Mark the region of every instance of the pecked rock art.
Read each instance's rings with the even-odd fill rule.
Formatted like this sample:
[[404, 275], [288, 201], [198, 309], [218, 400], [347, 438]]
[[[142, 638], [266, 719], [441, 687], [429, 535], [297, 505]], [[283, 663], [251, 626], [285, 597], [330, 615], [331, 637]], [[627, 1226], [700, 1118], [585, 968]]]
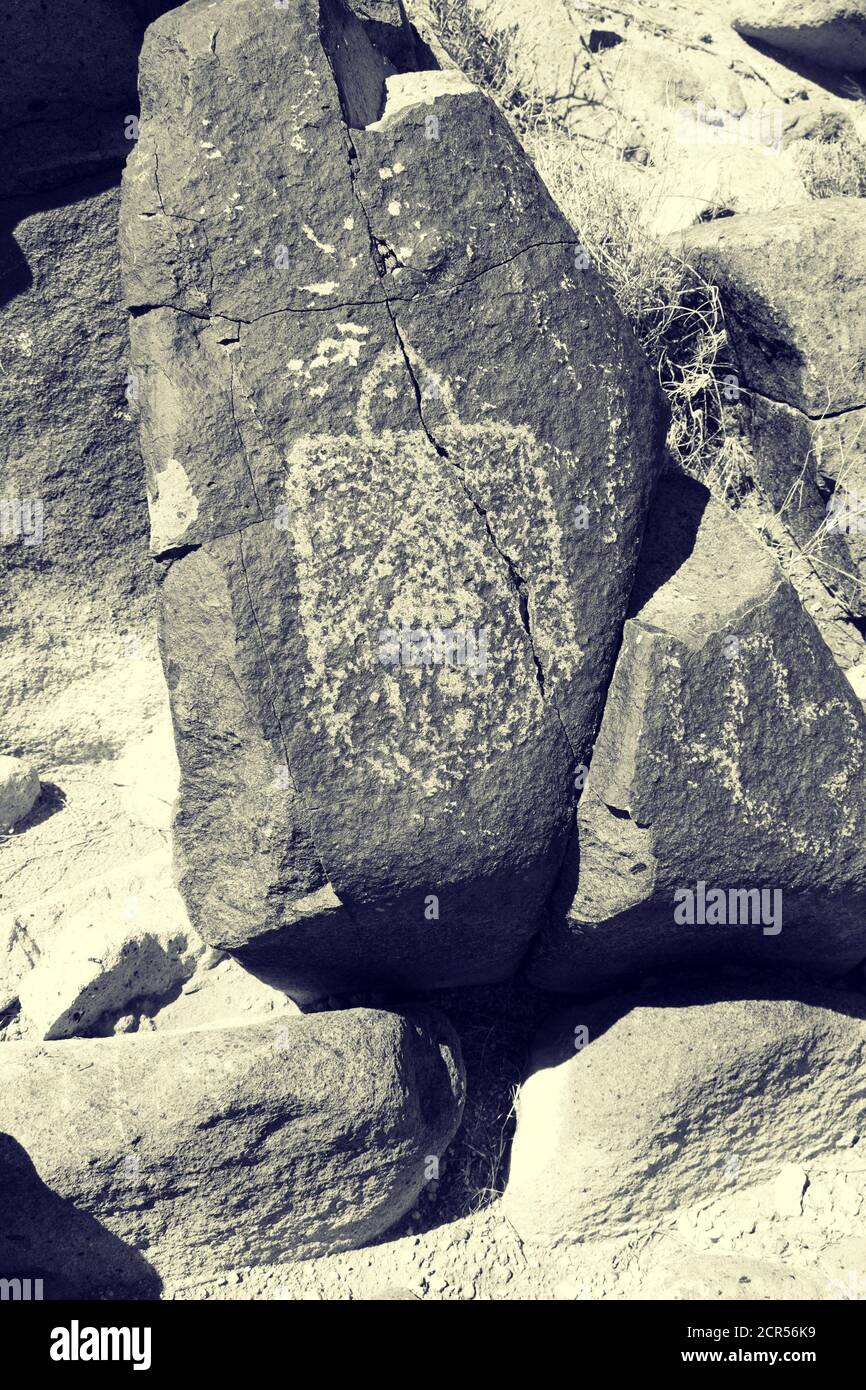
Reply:
[[667, 421], [658, 392], [632, 334], [496, 108], [457, 72], [401, 70], [341, 0], [276, 7], [193, 1], [150, 28], [142, 57], [142, 135], [125, 177], [122, 240], [160, 595], [161, 643], [182, 774], [175, 830], [179, 885], [198, 931], [302, 997], [370, 985], [443, 985], [500, 979], [517, 967], [551, 893], [573, 822], [577, 772], [589, 756], [619, 635]]
[[651, 514], [622, 642], [578, 817], [578, 843], [566, 858], [550, 923], [535, 950], [529, 973], [536, 984], [563, 991], [590, 992], [618, 978], [687, 962], [737, 959], [774, 967], [784, 961], [826, 972], [842, 972], [861, 961], [865, 947], [863, 908], [866, 885], [866, 789], [863, 711], [793, 590], [760, 540], [697, 482], [672, 473], [661, 483]]

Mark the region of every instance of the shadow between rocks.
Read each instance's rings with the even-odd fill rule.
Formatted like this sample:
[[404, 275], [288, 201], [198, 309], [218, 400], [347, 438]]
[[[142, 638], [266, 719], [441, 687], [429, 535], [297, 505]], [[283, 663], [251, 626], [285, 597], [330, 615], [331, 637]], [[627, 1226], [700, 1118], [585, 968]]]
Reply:
[[663, 473], [658, 482], [648, 518], [626, 617], [636, 618], [654, 595], [670, 580], [692, 555], [705, 511], [710, 501], [710, 495], [705, 487], [693, 480], [684, 486], [681, 472], [671, 466]]
[[[660, 475], [651, 505], [625, 619], [637, 617], [656, 592], [668, 582], [692, 555], [703, 516], [710, 500], [710, 493], [696, 481], [683, 488], [681, 472], [671, 465]], [[548, 925], [564, 920], [577, 892], [579, 876], [579, 839], [576, 821], [572, 828], [560, 868], [546, 911]], [[619, 648], [610, 670], [609, 687], [619, 655]], [[667, 505], [667, 498], [675, 499], [676, 505]]]
[[577, 1016], [588, 1030], [589, 1038], [583, 1050], [587, 1051], [610, 1028], [637, 1008], [678, 1009], [736, 1001], [766, 1002], [771, 1001], [790, 1001], [824, 1008], [851, 1018], [866, 1020], [866, 998], [858, 993], [852, 981], [846, 989], [834, 987], [809, 972], [792, 967], [766, 971], [724, 966], [724, 978], [710, 978], [708, 970], [695, 969], [679, 972], [664, 979], [649, 978], [631, 987], [624, 985], [615, 993], [594, 999], [568, 1000], [561, 996], [555, 1011], [541, 1025], [534, 1044], [531, 1074], [558, 1066], [574, 1058], [575, 1050], [573, 1023]]
[[866, 81], [866, 73], [855, 68], [849, 73], [819, 65], [799, 55], [783, 49], [755, 36], [739, 34], [743, 41], [750, 48], [831, 94], [837, 97], [854, 101], [862, 99], [852, 87], [852, 79], [859, 78], [861, 82]]
[[0, 1132], [0, 1278], [43, 1279], [43, 1299], [115, 1300], [119, 1299], [158, 1300], [162, 1290], [162, 1281], [143, 1256], [106, 1229], [98, 1220], [78, 1208], [71, 1200], [61, 1197], [42, 1181], [25, 1149], [12, 1135]]
[[[34, 285], [33, 273], [13, 233], [19, 222], [41, 213], [62, 208], [99, 195], [120, 184], [124, 160], [119, 153], [104, 168], [75, 177], [59, 186], [0, 198], [0, 309]], [[125, 145], [122, 154], [127, 154], [129, 146]]]
[[553, 996], [515, 979], [499, 985], [439, 990], [410, 998], [391, 998], [381, 1006], [407, 1012], [419, 1004], [443, 1010], [460, 1038], [466, 1077], [466, 1100], [461, 1126], [441, 1159], [439, 1181], [427, 1181], [413, 1209], [373, 1243], [380, 1244], [446, 1227], [494, 1204], [504, 1189], [515, 1122], [514, 1096], [527, 1068], [532, 1040], [542, 1020], [563, 1001], [561, 996]]
[[12, 233], [20, 218], [20, 213], [7, 207], [0, 207], [0, 308], [33, 286], [33, 276], [30, 267]]

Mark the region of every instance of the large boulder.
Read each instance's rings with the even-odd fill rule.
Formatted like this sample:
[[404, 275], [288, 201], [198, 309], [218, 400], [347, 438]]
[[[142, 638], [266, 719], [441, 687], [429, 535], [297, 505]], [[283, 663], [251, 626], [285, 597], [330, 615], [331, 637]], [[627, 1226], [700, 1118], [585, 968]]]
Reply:
[[690, 230], [684, 245], [718, 285], [724, 301], [726, 321], [744, 384], [752, 392], [795, 407], [814, 418], [863, 406], [866, 387], [866, 284], [858, 251], [866, 239], [866, 199], [839, 198], [818, 201], [807, 207], [766, 214], [733, 217]]
[[866, 67], [866, 9], [861, 0], [762, 0], [758, 6], [754, 0], [747, 0], [732, 22], [736, 31], [747, 37], [757, 39], [820, 66], [854, 72]]
[[396, 72], [341, 0], [277, 7], [222, 2], [186, 5], [150, 27], [142, 55], [142, 137], [126, 172], [123, 236], [135, 377], [141, 382], [141, 434], [149, 475], [153, 551], [159, 562], [162, 647], [182, 770], [175, 829], [180, 887], [200, 934], [282, 981], [297, 998], [370, 985], [448, 985], [501, 978], [515, 968], [553, 885], [572, 819], [574, 770], [589, 754], [613, 661], [664, 433], [665, 409], [634, 338], [495, 106], [455, 71]]
[[731, 345], [735, 356], [759, 485], [819, 567], [823, 579], [859, 614], [866, 604], [862, 585], [866, 572], [866, 276], [861, 269], [866, 242], [866, 198], [825, 199], [802, 209], [730, 218], [689, 231], [684, 243], [686, 255], [719, 288]]
[[412, 1206], [459, 1123], [463, 1094], [462, 1066], [456, 1036], [441, 1017], [428, 1014], [406, 1017], [363, 1009], [245, 1026], [141, 1037], [45, 1044], [9, 1043], [0, 1048], [0, 1267], [4, 1274], [44, 1273], [49, 1298], [61, 1278], [78, 1297], [155, 1295], [163, 1278], [217, 1277], [234, 1268], [317, 1255], [370, 1242]]
[[550, 989], [587, 991], [625, 975], [693, 959], [747, 959], [775, 965], [786, 959], [829, 971], [847, 969], [866, 955], [866, 718], [852, 690], [782, 572], [757, 537], [699, 484], [671, 472], [659, 488], [648, 529], [623, 640], [578, 814], [578, 831], [558, 885], [550, 925], [536, 949], [530, 977]]
[[681, 1207], [717, 1198], [722, 1191], [774, 1179], [790, 1188], [794, 1168], [863, 1132], [866, 1107], [862, 1076], [866, 1010], [861, 996], [835, 993], [824, 996], [758, 998], [670, 994], [613, 1000], [560, 1013], [545, 1024], [534, 1046], [527, 1077], [518, 1094], [517, 1123], [503, 1210], [524, 1239], [539, 1242], [579, 1241], [665, 1227]]

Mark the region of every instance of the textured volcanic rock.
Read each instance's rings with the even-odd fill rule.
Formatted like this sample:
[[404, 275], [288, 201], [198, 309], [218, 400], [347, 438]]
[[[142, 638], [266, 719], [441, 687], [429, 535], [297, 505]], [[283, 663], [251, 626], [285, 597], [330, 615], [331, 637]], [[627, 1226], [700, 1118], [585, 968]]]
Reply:
[[367, 1243], [407, 1212], [423, 1187], [430, 1158], [440, 1156], [458, 1127], [463, 1097], [462, 1066], [456, 1037], [442, 1018], [422, 1013], [412, 1019], [366, 1009], [261, 1024], [174, 1034], [48, 1044], [8, 1043], [0, 1049], [0, 1268], [6, 1274], [44, 1270], [50, 1282], [61, 1274], [81, 1297], [152, 1291], [158, 1277], [217, 1277], [228, 1269], [320, 1254]]
[[147, 512], [140, 447], [130, 409], [129, 353], [126, 310], [121, 297], [118, 246], [119, 183], [123, 164], [135, 141], [137, 59], [145, 21], [168, 8], [164, 0], [138, 6], [130, 0], [72, 0], [57, 8], [38, 0], [18, 0], [4, 7], [0, 70], [0, 397], [0, 576], [4, 599], [4, 635], [0, 706], [3, 747], [34, 755], [47, 768], [45, 725], [63, 726], [61, 705], [70, 681], [92, 672], [95, 649], [121, 646], [120, 632], [143, 620], [153, 602], [147, 550]]
[[301, 2], [285, 12], [243, 0], [234, 4], [188, 4], [150, 28], [142, 57], [142, 137], [127, 170], [122, 234], [155, 554], [160, 563], [162, 645], [183, 776], [175, 826], [181, 888], [201, 935], [280, 977], [297, 997], [367, 984], [447, 984], [496, 979], [513, 969], [533, 932], [561, 861], [572, 811], [574, 770], [590, 750], [631, 582], [666, 419], [658, 394], [634, 339], [495, 107], [454, 71], [399, 72], [342, 4]]
[[[553, 916], [530, 969], [534, 982], [556, 989], [589, 991], [612, 979], [684, 959], [707, 957], [803, 962], [828, 971], [847, 968], [866, 956], [866, 718], [850, 687], [767, 549], [697, 483], [671, 473], [661, 485], [652, 511], [623, 640], [578, 814], [578, 842], [566, 860]], [[723, 890], [727, 907], [712, 906], [709, 889]], [[688, 918], [686, 891], [694, 894], [692, 920]], [[753, 895], [730, 903], [732, 889]]]
[[517, 1124], [503, 1209], [524, 1240], [571, 1241], [660, 1226], [682, 1206], [716, 1198], [736, 1183], [755, 1184], [834, 1148], [846, 1135], [860, 1133], [866, 1117], [866, 1084], [862, 1070], [866, 1031], [862, 997], [835, 992], [802, 1000], [669, 996], [616, 999], [555, 1015], [541, 1029], [517, 1103]]
[[841, 0], [761, 0], [760, 6], [750, 0], [733, 20], [733, 27], [744, 36], [759, 39], [780, 49], [821, 66], [853, 72], [866, 67], [866, 9], [862, 3]]
[[[690, 231], [684, 241], [688, 255], [720, 290], [728, 330], [745, 394], [747, 421], [757, 465], [757, 480], [775, 508], [781, 510], [798, 541], [816, 556], [823, 578], [857, 613], [864, 611], [863, 579], [866, 575], [866, 282], [862, 267], [866, 233], [866, 198], [827, 199], [801, 209], [731, 218]], [[827, 500], [836, 497], [828, 516]]]
[[[9, 199], [3, 210], [15, 223], [14, 239], [4, 240], [7, 298], [0, 312], [0, 331], [8, 348], [0, 381], [0, 402], [4, 415], [2, 496], [8, 507], [3, 517], [0, 561], [12, 599], [31, 573], [41, 576], [45, 599], [77, 588], [82, 597], [99, 589], [107, 605], [134, 597], [147, 581], [146, 510], [140, 451], [127, 400], [129, 351], [121, 299], [117, 243], [118, 171], [75, 184], [64, 192], [62, 207], [46, 206], [47, 197]], [[29, 691], [8, 692], [16, 705], [26, 704]]]

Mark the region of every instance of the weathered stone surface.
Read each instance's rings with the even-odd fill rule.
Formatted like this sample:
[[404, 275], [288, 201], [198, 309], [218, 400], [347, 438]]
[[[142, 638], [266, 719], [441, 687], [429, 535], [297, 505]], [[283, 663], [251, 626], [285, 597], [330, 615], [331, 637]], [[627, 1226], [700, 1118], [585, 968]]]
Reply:
[[103, 601], [135, 593], [135, 544], [147, 530], [140, 456], [127, 401], [128, 344], [119, 286], [117, 243], [118, 185], [123, 162], [133, 145], [138, 51], [145, 20], [168, 6], [156, 1], [143, 16], [130, 0], [75, 0], [48, 16], [40, 0], [22, 0], [7, 14], [0, 63], [0, 126], [4, 139], [0, 226], [0, 341], [3, 353], [0, 398], [5, 421], [3, 499], [38, 499], [43, 509], [41, 535], [23, 534], [4, 518], [1, 555], [15, 578], [16, 569], [38, 570], [51, 593], [72, 577], [87, 591], [101, 587]]
[[618, 999], [564, 1011], [542, 1028], [517, 1103], [517, 1126], [504, 1202], [506, 1212], [523, 1239], [544, 1242], [575, 1241], [666, 1225], [681, 1206], [716, 1197], [736, 1183], [747, 1185], [775, 1176], [788, 1161], [800, 1165], [834, 1147], [847, 1132], [862, 1133], [866, 1115], [863, 1057], [866, 1046], [866, 1010], [861, 996], [836, 992], [804, 998], [681, 997], [674, 994]]
[[236, 1268], [351, 1248], [375, 1238], [412, 1206], [424, 1184], [427, 1160], [442, 1153], [459, 1124], [463, 1086], [459, 1047], [450, 1027], [438, 1016], [422, 1014], [408, 1018], [364, 1009], [254, 1025], [167, 1035], [47, 1044], [9, 1043], [0, 1048], [0, 1268], [5, 1274], [46, 1272], [46, 1297], [60, 1275], [80, 1297], [156, 1294], [161, 1276], [208, 1278]]
[[862, 615], [866, 607], [866, 413], [861, 407], [815, 419], [792, 407], [755, 394], [746, 401], [744, 414], [761, 492], [779, 514], [809, 558], [827, 588], [837, 595], [852, 613]]
[[[62, 206], [45, 208], [43, 198], [13, 199], [4, 206], [16, 227], [7, 264], [10, 299], [0, 311], [4, 361], [0, 392], [4, 421], [3, 515], [0, 554], [12, 598], [33, 573], [40, 576], [42, 592], [35, 599], [43, 607], [75, 587], [81, 599], [99, 589], [107, 606], [134, 600], [147, 583], [145, 533], [147, 520], [140, 453], [127, 399], [129, 355], [120, 291], [117, 240], [118, 193], [108, 177], [100, 176], [65, 191]], [[27, 689], [7, 692], [17, 705], [27, 704]], [[13, 262], [16, 256], [27, 262], [19, 282]], [[39, 669], [28, 676], [35, 683]]]
[[[165, 847], [153, 854], [135, 853], [136, 847], [127, 841], [113, 842], [104, 835], [102, 825], [93, 826], [93, 838], [102, 857], [103, 873], [98, 873], [99, 857], [86, 858], [80, 874], [69, 873], [69, 864], [56, 867], [63, 854], [62, 841], [43, 843], [37, 838], [35, 856], [37, 863], [49, 862], [58, 877], [26, 877], [21, 868], [28, 861], [23, 853], [18, 863], [10, 852], [31, 842], [32, 830], [6, 847], [6, 861], [11, 860], [3, 900], [10, 905], [0, 916], [0, 1013], [18, 999], [20, 983], [42, 956], [51, 951], [53, 940], [64, 934], [70, 920], [89, 912], [121, 920], [131, 904], [146, 900], [148, 912], [160, 913], [165, 928], [173, 925], [165, 912], [172, 900], [184, 907], [175, 890], [160, 891], [171, 882], [171, 858]], [[115, 821], [120, 818], [117, 805], [110, 806], [107, 814]], [[113, 858], [120, 862], [105, 870], [105, 864]], [[186, 921], [185, 908], [177, 926]]]
[[[557, 124], [546, 132], [530, 127], [530, 148], [548, 152], [552, 168], [576, 161], [586, 166], [585, 180], [605, 186], [611, 175], [649, 233], [668, 233], [724, 212], [757, 211], [808, 203], [809, 198], [866, 192], [866, 154], [849, 117], [857, 104], [790, 69], [776, 57], [755, 49], [732, 31], [725, 7], [672, 6], [668, 0], [642, 0], [640, 7], [605, 13], [601, 7], [562, 0], [474, 0], [471, 5], [425, 5], [459, 61], [489, 73], [498, 67], [505, 100], [528, 113], [538, 96], [547, 102]], [[614, 171], [606, 151], [622, 152], [624, 158]], [[578, 143], [572, 146], [556, 129], [561, 121]], [[588, 217], [600, 194], [587, 195]]]
[[6, 832], [10, 830], [28, 814], [35, 804], [41, 792], [41, 782], [34, 768], [20, 758], [12, 756], [0, 756], [0, 832]]
[[0, 1015], [15, 1005], [14, 1038], [18, 1040], [107, 1037], [118, 1031], [176, 1030], [239, 1022], [296, 1010], [284, 994], [252, 976], [238, 962], [205, 945], [190, 926], [185, 906], [172, 882], [171, 857], [167, 850], [119, 865], [107, 873], [41, 897], [14, 912], [0, 914]]
[[636, 343], [595, 272], [581, 269], [573, 235], [493, 105], [454, 71], [393, 72], [363, 26], [336, 0], [320, 9], [306, 0], [286, 12], [245, 1], [188, 5], [153, 25], [144, 44], [142, 137], [126, 172], [123, 242], [153, 526], [152, 547], [160, 562], [162, 644], [183, 776], [175, 827], [181, 888], [201, 935], [279, 977], [296, 997], [372, 984], [452, 984], [500, 978], [515, 967], [551, 889], [569, 832], [574, 769], [591, 747], [629, 589], [666, 421], [659, 397]]
[[[701, 485], [672, 473], [661, 483], [651, 515], [622, 643], [578, 816], [578, 834], [564, 866], [552, 919], [530, 967], [533, 981], [555, 989], [593, 990], [605, 981], [686, 958], [741, 957], [769, 963], [789, 959], [830, 971], [850, 967], [866, 954], [864, 895], [866, 891], [866, 720], [859, 702], [767, 549]], [[708, 898], [711, 889], [750, 891], [719, 917]], [[686, 916], [686, 890], [695, 895], [693, 925]], [[704, 883], [705, 923], [699, 922], [699, 883]], [[758, 914], [757, 889], [767, 893]]]
[[866, 405], [866, 285], [859, 248], [866, 242], [866, 198], [821, 199], [807, 206], [778, 212], [728, 218], [691, 229], [683, 241], [688, 252], [720, 288], [726, 313], [726, 321], [745, 386], [753, 392], [795, 407], [814, 418]]
[[129, 899], [120, 913], [113, 914], [100, 904], [100, 910], [87, 910], [71, 918], [21, 981], [18, 992], [23, 1014], [43, 1040], [84, 1037], [95, 1030], [104, 1015], [119, 1014], [134, 1002], [151, 996], [159, 998], [182, 986], [194, 972], [204, 947], [189, 929], [183, 930], [183, 910], [169, 898]]
[[792, 0], [762, 0], [759, 5], [750, 0], [733, 20], [733, 27], [744, 36], [759, 39], [778, 48], [822, 66], [852, 72], [866, 67], [866, 10], [858, 0]]
[[138, 7], [129, 0], [72, 0], [57, 8], [36, 0], [22, 0], [5, 8], [0, 63], [0, 359], [0, 577], [4, 598], [4, 635], [0, 700], [3, 746], [35, 757], [50, 772], [43, 734], [48, 723], [62, 731], [68, 686], [107, 664], [105, 647], [122, 651], [122, 634], [144, 623], [152, 607], [152, 585], [147, 553], [147, 514], [140, 449], [130, 410], [129, 352], [125, 310], [120, 293], [117, 230], [120, 174], [135, 135], [137, 56], [145, 21], [167, 6], [159, 0]]
[[[720, 290], [729, 334], [744, 390], [745, 416], [756, 460], [758, 481], [774, 508], [780, 510], [799, 543], [812, 555], [828, 587], [839, 593], [854, 612], [863, 613], [866, 563], [866, 283], [858, 250], [866, 244], [866, 198], [826, 199], [806, 207], [766, 215], [730, 218], [689, 231], [685, 241], [686, 253]], [[828, 516], [828, 500], [835, 498]]]

